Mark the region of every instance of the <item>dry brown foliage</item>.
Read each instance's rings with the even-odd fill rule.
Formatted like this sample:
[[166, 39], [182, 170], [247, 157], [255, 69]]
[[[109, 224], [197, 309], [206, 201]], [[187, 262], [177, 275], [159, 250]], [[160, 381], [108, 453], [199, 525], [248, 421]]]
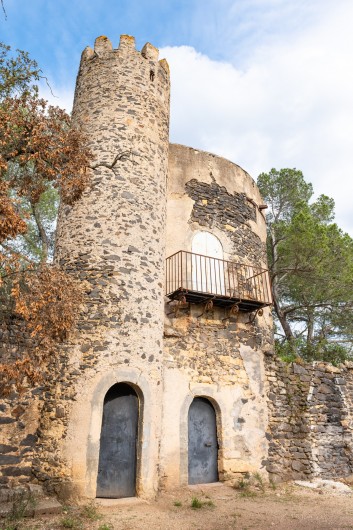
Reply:
[[66, 112], [58, 107], [48, 106], [46, 101], [35, 96], [24, 95], [18, 98], [5, 98], [0, 105], [0, 173], [7, 183], [10, 189], [15, 189], [18, 195], [28, 197], [32, 203], [36, 203], [50, 182], [60, 190], [62, 200], [67, 204], [71, 204], [80, 197], [88, 184], [89, 179], [87, 168], [92, 159], [91, 153], [87, 147], [85, 138], [79, 130], [71, 127], [70, 118]]
[[[43, 382], [47, 373], [44, 374], [41, 367], [43, 364], [43, 350], [40, 350], [40, 354], [36, 355], [32, 353], [31, 357], [27, 356], [20, 360], [17, 360], [10, 364], [6, 363], [0, 364], [0, 372], [1, 376], [0, 383], [0, 396], [7, 396], [14, 387], [20, 393], [25, 390], [27, 386], [34, 386]], [[35, 350], [37, 354], [39, 353], [39, 350]]]
[[11, 317], [25, 323], [26, 334], [19, 337], [20, 344], [24, 337], [26, 341], [23, 358], [16, 358], [0, 364], [0, 394], [7, 395], [13, 387], [18, 391], [45, 381], [49, 375], [49, 366], [53, 355], [57, 355], [57, 346], [67, 338], [77, 319], [83, 299], [81, 288], [73, 278], [57, 267], [50, 265], [42, 265], [36, 269], [32, 263], [24, 270], [20, 270], [18, 262], [13, 256], [12, 263], [8, 263], [9, 278], [11, 275]]
[[16, 275], [12, 285], [12, 295], [14, 302], [13, 316], [21, 318], [26, 322], [28, 334], [28, 352], [23, 358], [14, 360], [13, 362], [0, 364], [0, 393], [4, 395], [8, 394], [13, 386], [18, 391], [39, 383], [43, 383], [49, 374], [48, 369], [52, 355], [56, 355], [57, 344], [65, 340], [73, 327], [77, 318], [83, 298], [82, 292], [75, 280], [55, 266], [42, 265], [38, 270], [30, 268]]
[[27, 225], [24, 219], [22, 219], [16, 208], [16, 202], [13, 198], [12, 201], [9, 196], [8, 184], [0, 181], [0, 243], [8, 238], [13, 238], [20, 234], [27, 232]]
[[50, 356], [55, 354], [56, 344], [66, 339], [76, 320], [82, 300], [80, 289], [73, 279], [57, 267], [31, 262], [31, 258], [16, 251], [16, 245], [7, 244], [27, 230], [27, 220], [21, 210], [21, 197], [28, 199], [31, 205], [36, 205], [44, 191], [53, 186], [59, 189], [63, 203], [72, 204], [78, 200], [89, 183], [88, 167], [93, 159], [85, 138], [79, 130], [72, 128], [70, 118], [66, 112], [57, 107], [48, 106], [44, 100], [37, 98], [35, 93], [24, 92], [20, 97], [6, 97], [0, 100], [0, 318], [5, 315], [25, 321], [29, 339], [23, 358], [15, 358], [0, 365], [2, 391], [7, 391], [12, 387], [18, 390], [43, 380], [48, 374]]
[[82, 300], [82, 294], [77, 284], [72, 277], [68, 276], [65, 272], [54, 266], [43, 265], [37, 270], [23, 273], [20, 278], [17, 277], [13, 284], [12, 295], [15, 301], [15, 312], [26, 321], [32, 336], [37, 336], [46, 345], [57, 342], [61, 342], [66, 339], [75, 322]]

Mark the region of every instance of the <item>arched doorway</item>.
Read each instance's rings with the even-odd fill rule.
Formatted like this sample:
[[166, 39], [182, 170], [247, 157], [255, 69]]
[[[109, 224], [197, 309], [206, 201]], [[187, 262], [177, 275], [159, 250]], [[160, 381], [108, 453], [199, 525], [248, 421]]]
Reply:
[[216, 413], [210, 401], [201, 397], [196, 397], [190, 405], [188, 416], [188, 484], [195, 484], [218, 482], [218, 445], [217, 436]]
[[100, 446], [96, 497], [115, 498], [132, 497], [136, 495], [137, 442], [138, 438], [139, 400], [134, 389], [128, 383], [117, 383], [109, 389], [104, 399]]
[[192, 280], [193, 290], [201, 292], [225, 295], [225, 284], [223, 254], [222, 244], [218, 238], [209, 232], [203, 231], [195, 234], [192, 240]]

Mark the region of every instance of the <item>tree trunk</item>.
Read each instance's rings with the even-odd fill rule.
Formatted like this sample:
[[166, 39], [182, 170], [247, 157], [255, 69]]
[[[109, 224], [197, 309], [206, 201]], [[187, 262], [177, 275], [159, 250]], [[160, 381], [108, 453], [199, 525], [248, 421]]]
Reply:
[[39, 236], [41, 243], [42, 248], [41, 263], [46, 263], [48, 258], [49, 240], [42, 223], [41, 220], [39, 213], [37, 209], [37, 205], [33, 203], [31, 203], [31, 204], [33, 215], [37, 225]]
[[281, 325], [287, 341], [291, 343], [295, 347], [294, 335], [284, 313], [282, 312], [279, 301], [278, 290], [278, 280], [276, 268], [277, 258], [278, 258], [277, 253], [275, 236], [274, 231], [270, 230], [270, 237], [271, 257], [272, 261], [271, 268], [271, 276], [272, 292], [274, 308], [279, 321]]
[[274, 308], [283, 330], [287, 341], [294, 343], [295, 336], [294, 335], [284, 313], [282, 312], [279, 303], [278, 298], [276, 295], [274, 287], [273, 289], [273, 298]]
[[311, 312], [309, 312], [308, 317], [307, 336], [307, 344], [308, 346], [312, 344], [314, 332], [314, 322], [313, 313]]

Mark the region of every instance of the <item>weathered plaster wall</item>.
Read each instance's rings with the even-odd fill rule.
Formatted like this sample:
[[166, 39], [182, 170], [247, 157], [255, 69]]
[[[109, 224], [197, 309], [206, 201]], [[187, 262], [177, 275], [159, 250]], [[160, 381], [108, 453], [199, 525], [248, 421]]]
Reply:
[[223, 247], [225, 259], [266, 266], [266, 225], [264, 216], [256, 206], [262, 204], [262, 200], [254, 180], [242, 168], [227, 160], [212, 154], [180, 145], [171, 144], [169, 152], [169, 168], [167, 210], [167, 256], [181, 250], [191, 250], [191, 239], [197, 231], [208, 230], [220, 239]]
[[[245, 324], [246, 319], [241, 316], [236, 320], [222, 320], [225, 314], [219, 308], [198, 319], [203, 309], [197, 306], [166, 318], [165, 339], [164, 404], [161, 465], [163, 486], [167, 487], [179, 484], [187, 484], [187, 431], [188, 409], [194, 396], [202, 396], [210, 399], [215, 406], [217, 414], [219, 453], [219, 471], [221, 480], [230, 479], [242, 472], [262, 470], [267, 454], [267, 441], [265, 435], [267, 424], [267, 413], [264, 383], [264, 371], [261, 348], [255, 341], [266, 342], [265, 336], [261, 336], [255, 324]], [[247, 335], [249, 339], [241, 341], [242, 334]], [[166, 305], [166, 311], [170, 310], [170, 305]]]
[[[263, 463], [267, 455], [267, 442], [265, 434], [267, 426], [267, 411], [265, 398], [263, 352], [272, 349], [272, 322], [269, 309], [265, 308], [263, 317], [258, 316], [251, 323], [249, 314], [238, 314], [236, 318], [229, 318], [229, 312], [218, 307], [204, 313], [204, 305], [191, 306], [166, 303], [163, 421], [161, 456], [162, 486], [167, 487], [188, 483], [187, 464], [187, 432], [188, 410], [193, 398], [199, 396], [209, 398], [214, 405], [217, 415], [219, 454], [219, 474], [221, 480], [229, 479], [242, 472], [264, 470]], [[266, 235], [264, 218], [256, 207], [261, 201], [257, 188], [250, 176], [238, 166], [214, 155], [178, 145], [170, 145], [167, 214], [167, 256], [181, 250], [191, 251], [192, 238], [197, 232], [207, 230], [221, 240], [225, 259], [265, 266], [264, 244]]]

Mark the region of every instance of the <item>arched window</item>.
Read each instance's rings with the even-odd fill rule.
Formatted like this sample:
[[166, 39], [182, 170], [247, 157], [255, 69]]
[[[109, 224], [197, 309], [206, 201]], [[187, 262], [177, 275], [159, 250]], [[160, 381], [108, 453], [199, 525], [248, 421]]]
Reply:
[[223, 250], [222, 245], [219, 239], [215, 236], [209, 232], [203, 231], [195, 234], [192, 240], [192, 252], [198, 254], [204, 255], [209, 257], [216, 258], [223, 260]]
[[209, 232], [204, 231], [196, 233], [192, 241], [192, 282], [193, 290], [208, 293], [225, 295], [225, 284], [224, 271], [223, 250], [222, 245], [218, 238]]

